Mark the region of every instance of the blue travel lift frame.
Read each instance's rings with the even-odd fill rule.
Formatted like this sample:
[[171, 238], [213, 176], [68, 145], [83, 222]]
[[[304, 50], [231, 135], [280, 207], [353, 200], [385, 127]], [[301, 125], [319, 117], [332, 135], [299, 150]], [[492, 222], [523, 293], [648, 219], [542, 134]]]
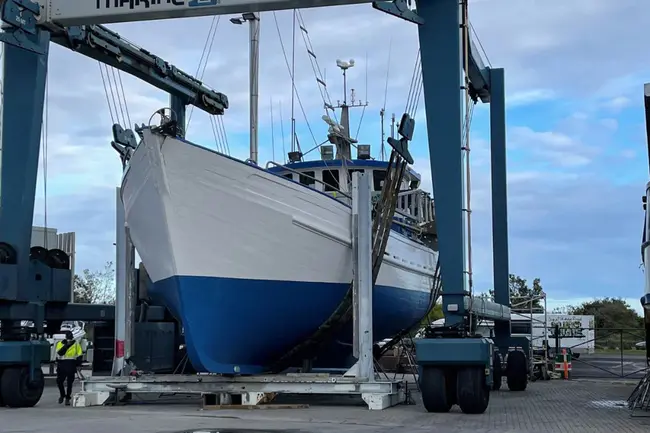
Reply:
[[[101, 26], [83, 26], [64, 29], [38, 26], [39, 5], [28, 0], [0, 0], [1, 17], [6, 29], [0, 38], [5, 43], [4, 78], [3, 142], [1, 185], [12, 185], [2, 190], [0, 221], [1, 238], [0, 253], [0, 315], [5, 331], [0, 346], [0, 365], [4, 366], [0, 380], [0, 394], [9, 406], [33, 406], [40, 398], [44, 386], [39, 363], [49, 358], [49, 344], [42, 338], [29, 341], [13, 336], [9, 330], [14, 320], [33, 320], [39, 335], [43, 335], [43, 320], [113, 320], [114, 309], [106, 306], [81, 306], [70, 303], [71, 273], [67, 256], [58, 251], [30, 252], [30, 237], [33, 215], [49, 45], [50, 40], [112, 65], [170, 93], [177, 122], [182, 125], [186, 105], [191, 104], [210, 113], [221, 114], [227, 107], [226, 96], [207, 89], [194, 79], [145, 51], [134, 52], [124, 41]], [[425, 101], [435, 200], [442, 276], [444, 285], [443, 304], [447, 323], [457, 332], [417, 343], [417, 359], [422, 368], [423, 395], [447, 395], [451, 387], [430, 378], [430, 371], [451, 371], [452, 366], [469, 366], [474, 373], [459, 373], [459, 395], [465, 396], [462, 405], [467, 412], [488, 405], [481, 393], [468, 397], [467, 389], [482, 389], [493, 382], [493, 345], [489, 339], [471, 338], [471, 331], [461, 326], [469, 313], [465, 295], [462, 213], [462, 175], [460, 146], [462, 135], [460, 10], [458, 0], [420, 0], [416, 13], [407, 9], [405, 0], [372, 2], [375, 8], [418, 24], [420, 40]], [[484, 102], [492, 101], [493, 217], [496, 301], [509, 307], [508, 285], [505, 162], [505, 121], [503, 93], [503, 70], [485, 68], [471, 43], [469, 50], [470, 65], [468, 72], [473, 92]], [[193, 4], [192, 16], [224, 13], [216, 1]], [[509, 326], [496, 325], [495, 343], [503, 353], [509, 344]], [[301, 6], [287, 1], [253, 6], [257, 11]], [[114, 127], [115, 148], [125, 141], [120, 128]], [[162, 17], [151, 15], [138, 18], [134, 15], [112, 21], [144, 20]], [[429, 398], [424, 400], [428, 410], [438, 410]], [[334, 2], [322, 1], [317, 4], [323, 6]], [[102, 20], [101, 15], [88, 20]], [[179, 8], [179, 14], [190, 14]]]
[[[463, 221], [463, 177], [461, 148], [462, 138], [462, 43], [459, 28], [461, 24], [461, 12], [457, 0], [420, 1], [417, 12], [421, 19], [428, 24], [419, 29], [421, 50], [422, 69], [430, 155], [443, 286], [442, 297], [445, 326], [439, 330], [431, 329], [430, 338], [416, 340], [416, 359], [419, 369], [423, 401], [427, 411], [446, 412], [457, 403], [465, 413], [483, 413], [488, 407], [490, 389], [499, 389], [503, 373], [501, 361], [503, 355], [507, 355], [506, 373], [510, 390], [524, 390], [527, 382], [528, 364], [525, 353], [519, 350], [508, 352], [509, 347], [519, 345], [511, 339], [509, 318], [510, 310], [507, 213], [505, 93], [504, 70], [488, 68], [473, 60], [474, 76], [478, 71], [484, 85], [478, 90], [476, 80], [471, 83], [482, 102], [490, 102], [493, 260], [495, 303], [489, 303], [478, 298], [471, 302], [465, 286], [464, 267], [465, 263]], [[470, 314], [481, 316], [480, 308], [476, 308], [478, 303], [496, 313], [491, 315], [495, 323], [494, 340], [475, 336], [467, 324]]]
[[[0, 208], [0, 324], [0, 406], [32, 407], [40, 400], [45, 383], [40, 364], [50, 360], [50, 344], [45, 338], [45, 320], [51, 326], [65, 320], [114, 321], [114, 306], [72, 304], [72, 277], [69, 256], [61, 250], [30, 248], [49, 50], [50, 41], [64, 46], [138, 77], [170, 94], [172, 106], [177, 114], [184, 116], [186, 105], [191, 104], [211, 114], [222, 114], [229, 104], [226, 96], [203, 86], [201, 82], [152, 54], [133, 46], [105, 27], [97, 25], [66, 28], [62, 31], [56, 32], [35, 25], [40, 6], [28, 0], [8, 0], [0, 2], [4, 33], [0, 33], [0, 40], [5, 43], [3, 87], [1, 187]], [[32, 339], [18, 331], [21, 319], [32, 321], [39, 339]], [[147, 313], [152, 320], [163, 320], [164, 310], [161, 306], [152, 306]]]

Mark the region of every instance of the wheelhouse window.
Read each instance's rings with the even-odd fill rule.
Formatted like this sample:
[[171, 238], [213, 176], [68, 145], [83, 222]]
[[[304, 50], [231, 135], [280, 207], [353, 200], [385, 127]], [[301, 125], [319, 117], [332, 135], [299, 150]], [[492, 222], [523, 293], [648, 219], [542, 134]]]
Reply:
[[374, 190], [376, 191], [380, 191], [386, 178], [386, 170], [374, 170], [373, 173], [373, 182]]
[[339, 189], [339, 169], [333, 170], [323, 170], [322, 174], [323, 178], [324, 188], [325, 191], [335, 191]]
[[315, 185], [316, 181], [315, 176], [315, 171], [305, 171], [299, 175], [299, 182], [304, 185], [308, 186], [312, 187], [311, 186]]
[[348, 182], [351, 183], [352, 181], [352, 175], [354, 172], [358, 172], [362, 173], [366, 170], [362, 169], [349, 169], [348, 172]]
[[285, 174], [282, 176], [288, 179], [293, 180], [293, 173], [286, 173], [288, 174]]

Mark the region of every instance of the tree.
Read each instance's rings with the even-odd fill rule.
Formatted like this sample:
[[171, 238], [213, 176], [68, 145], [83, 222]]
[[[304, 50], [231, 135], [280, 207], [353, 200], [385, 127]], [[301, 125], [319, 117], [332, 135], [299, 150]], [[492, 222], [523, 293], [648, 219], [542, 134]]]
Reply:
[[570, 306], [566, 309], [568, 314], [583, 315], [593, 315], [596, 340], [595, 346], [602, 349], [606, 348], [617, 349], [631, 349], [636, 343], [644, 338], [643, 331], [644, 327], [643, 323], [643, 319], [624, 299], [607, 297], [601, 299], [585, 302], [577, 306]]
[[[532, 299], [532, 305], [533, 313], [540, 313], [544, 312], [542, 301], [543, 290], [540, 278], [535, 278], [532, 283], [532, 287], [529, 287], [527, 280], [520, 277], [514, 274], [509, 274], [509, 286], [512, 309], [513, 312], [530, 313]], [[492, 288], [489, 292], [491, 298], [494, 299], [494, 291]]]
[[115, 285], [114, 278], [115, 272], [113, 267], [113, 263], [108, 261], [102, 271], [91, 271], [88, 269], [84, 269], [81, 275], [75, 275], [73, 283], [74, 287], [74, 303], [104, 304], [114, 304], [115, 300]]
[[624, 328], [633, 329], [642, 328], [643, 324], [643, 320], [631, 306], [624, 299], [608, 297], [585, 302], [577, 306], [571, 306], [567, 307], [568, 314], [585, 315], [594, 315], [594, 327], [602, 329], [616, 329]]

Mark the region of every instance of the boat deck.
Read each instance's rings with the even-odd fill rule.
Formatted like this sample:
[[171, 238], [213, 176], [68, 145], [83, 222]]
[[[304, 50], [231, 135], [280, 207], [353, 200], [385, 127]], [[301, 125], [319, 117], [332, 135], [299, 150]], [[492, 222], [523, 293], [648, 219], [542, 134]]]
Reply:
[[[631, 382], [598, 382], [573, 380], [531, 383], [524, 393], [512, 393], [505, 391], [492, 393], [490, 407], [484, 415], [464, 415], [456, 407], [450, 414], [430, 414], [425, 412], [416, 393], [417, 405], [396, 407], [379, 412], [369, 411], [363, 407], [320, 405], [318, 401], [311, 401], [308, 409], [248, 410], [200, 410], [198, 400], [169, 397], [166, 403], [144, 404], [135, 397], [132, 405], [116, 407], [72, 408], [59, 406], [56, 402], [57, 392], [53, 381], [49, 381], [38, 409], [0, 410], [4, 431], [23, 431], [57, 433], [84, 433], [90, 430], [94, 433], [135, 432], [142, 433], [165, 432], [191, 432], [252, 433], [297, 431], [318, 433], [323, 432], [362, 433], [397, 431], [404, 432], [480, 433], [497, 432], [538, 433], [574, 433], [647, 432], [650, 427], [650, 418], [632, 418], [629, 411], [620, 405], [629, 395], [634, 386]], [[172, 398], [178, 403], [171, 406]]]

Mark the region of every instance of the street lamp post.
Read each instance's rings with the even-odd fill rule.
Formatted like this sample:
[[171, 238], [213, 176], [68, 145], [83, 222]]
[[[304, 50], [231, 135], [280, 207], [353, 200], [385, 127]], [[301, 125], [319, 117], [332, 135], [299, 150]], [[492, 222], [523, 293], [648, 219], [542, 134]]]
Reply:
[[240, 17], [230, 19], [231, 23], [240, 25], [245, 22], [249, 22], [250, 42], [250, 65], [249, 70], [250, 112], [249, 116], [250, 128], [250, 160], [256, 163], [258, 162], [258, 94], [259, 82], [258, 78], [259, 74], [259, 45], [260, 17], [258, 13], [245, 13]]

